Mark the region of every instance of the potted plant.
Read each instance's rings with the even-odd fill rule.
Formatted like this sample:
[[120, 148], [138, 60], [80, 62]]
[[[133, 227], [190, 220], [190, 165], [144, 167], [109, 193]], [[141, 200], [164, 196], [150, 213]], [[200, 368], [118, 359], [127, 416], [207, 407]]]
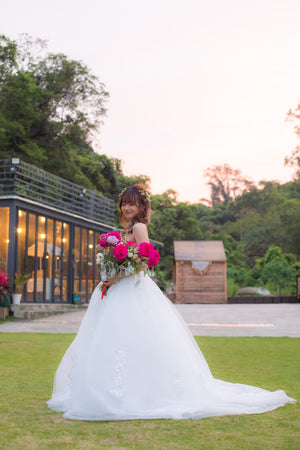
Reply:
[[81, 295], [85, 294], [83, 293], [85, 292], [75, 291], [73, 295], [73, 300], [74, 304], [81, 304]]
[[22, 295], [23, 287], [24, 285], [28, 280], [31, 276], [31, 274], [27, 274], [15, 273], [15, 276], [14, 283], [16, 287], [15, 293], [12, 294], [13, 302], [13, 304], [20, 304]]
[[11, 286], [10, 285], [9, 278], [7, 274], [0, 269], [0, 319], [5, 319], [6, 317], [9, 314], [10, 302], [11, 304], [9, 291]]

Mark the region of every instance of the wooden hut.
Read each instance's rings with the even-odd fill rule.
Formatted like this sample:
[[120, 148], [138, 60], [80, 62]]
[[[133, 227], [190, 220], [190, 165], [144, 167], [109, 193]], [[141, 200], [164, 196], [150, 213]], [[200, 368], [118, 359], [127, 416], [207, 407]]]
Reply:
[[174, 281], [176, 288], [176, 301], [184, 303], [227, 303], [226, 277], [226, 258], [223, 243], [222, 241], [174, 241]]

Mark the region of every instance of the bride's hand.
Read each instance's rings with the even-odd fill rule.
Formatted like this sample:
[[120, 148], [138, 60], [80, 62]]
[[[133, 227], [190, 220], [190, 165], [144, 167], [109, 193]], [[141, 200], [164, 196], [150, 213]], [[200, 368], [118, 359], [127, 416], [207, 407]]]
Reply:
[[111, 278], [104, 281], [103, 282], [104, 285], [108, 287], [109, 287], [116, 283], [117, 277], [117, 275], [115, 275], [115, 276]]

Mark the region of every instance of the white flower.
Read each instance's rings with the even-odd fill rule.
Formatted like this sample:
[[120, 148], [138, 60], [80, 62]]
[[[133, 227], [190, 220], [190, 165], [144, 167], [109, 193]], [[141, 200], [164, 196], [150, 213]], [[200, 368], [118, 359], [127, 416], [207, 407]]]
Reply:
[[130, 262], [127, 267], [125, 269], [125, 276], [128, 276], [134, 273], [135, 273], [135, 269], [131, 265]]
[[104, 257], [102, 253], [97, 253], [96, 259], [96, 263], [99, 264], [103, 261]]
[[110, 278], [114, 277], [116, 274], [117, 273], [115, 268], [111, 268], [110, 273], [109, 271]]
[[111, 244], [115, 245], [119, 243], [119, 239], [115, 236], [110, 236], [107, 238], [107, 242]]
[[106, 272], [100, 272], [101, 277], [102, 281], [106, 281], [107, 277], [108, 279]]
[[133, 253], [132, 252], [128, 252], [128, 256], [129, 258], [133, 257]]

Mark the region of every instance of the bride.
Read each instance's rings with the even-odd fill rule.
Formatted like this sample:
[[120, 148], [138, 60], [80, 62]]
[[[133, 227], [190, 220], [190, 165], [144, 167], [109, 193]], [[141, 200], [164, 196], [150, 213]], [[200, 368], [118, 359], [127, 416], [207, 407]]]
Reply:
[[[272, 392], [256, 387], [218, 380], [213, 377], [204, 357], [189, 330], [172, 304], [163, 294], [151, 278], [141, 273], [120, 279], [112, 278], [104, 282], [109, 288], [107, 295], [101, 301], [101, 292], [97, 287], [92, 295], [88, 308], [76, 337], [66, 352], [56, 372], [52, 397], [47, 403], [52, 410], [63, 412], [65, 418], [81, 420], [112, 420], [164, 418], [175, 419], [200, 419], [204, 417], [224, 415], [262, 413], [296, 401], [280, 390]], [[124, 190], [120, 197], [120, 220], [125, 229], [123, 233], [125, 239], [133, 240], [138, 244], [149, 241], [147, 230], [151, 212], [150, 203], [150, 195], [139, 185], [133, 185]]]

